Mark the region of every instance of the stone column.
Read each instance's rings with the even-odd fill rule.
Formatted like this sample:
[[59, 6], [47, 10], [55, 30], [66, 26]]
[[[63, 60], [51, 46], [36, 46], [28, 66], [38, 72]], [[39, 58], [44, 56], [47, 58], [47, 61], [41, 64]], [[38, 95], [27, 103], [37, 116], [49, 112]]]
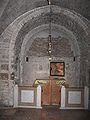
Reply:
[[18, 107], [18, 85], [15, 85], [14, 88], [14, 107]]
[[61, 105], [60, 109], [65, 109], [65, 88], [66, 87], [62, 86], [61, 91]]
[[37, 108], [42, 108], [41, 105], [41, 85], [38, 85], [37, 90]]
[[84, 88], [84, 108], [87, 109], [88, 109], [89, 105], [88, 106], [89, 100], [89, 89], [86, 85]]

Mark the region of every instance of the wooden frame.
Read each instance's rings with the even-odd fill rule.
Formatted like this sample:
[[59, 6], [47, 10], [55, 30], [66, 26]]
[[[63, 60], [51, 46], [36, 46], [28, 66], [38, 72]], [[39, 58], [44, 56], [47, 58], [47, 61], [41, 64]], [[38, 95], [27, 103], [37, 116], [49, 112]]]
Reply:
[[[66, 107], [84, 107], [84, 88], [68, 88], [66, 89], [66, 95], [65, 95], [65, 98], [66, 98], [65, 105]], [[75, 94], [75, 91], [76, 93], [80, 93], [81, 95], [79, 97], [81, 97], [81, 99], [80, 99], [80, 103], [69, 103], [68, 99], [69, 100], [69, 92], [71, 92]], [[77, 99], [76, 102], [77, 102]], [[78, 96], [77, 97], [78, 97]], [[76, 99], [76, 98], [75, 98]]]
[[[35, 106], [36, 104], [36, 93], [37, 89], [33, 87], [29, 86], [19, 86], [18, 93], [19, 93], [18, 98], [18, 105], [21, 106]], [[22, 98], [21, 94], [22, 96], [22, 91], [30, 91], [28, 92], [32, 91], [34, 96], [33, 97], [33, 101], [31, 102], [22, 102], [21, 98]]]
[[65, 76], [65, 63], [63, 62], [50, 62], [50, 76], [63, 76], [61, 77]]

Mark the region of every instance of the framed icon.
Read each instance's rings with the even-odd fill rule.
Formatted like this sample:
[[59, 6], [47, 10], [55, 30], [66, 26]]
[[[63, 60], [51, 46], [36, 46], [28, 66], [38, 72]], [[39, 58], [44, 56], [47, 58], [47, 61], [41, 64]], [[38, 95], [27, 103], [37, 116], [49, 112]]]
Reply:
[[65, 76], [65, 63], [63, 62], [50, 62], [50, 75], [53, 76], [63, 76], [61, 77]]

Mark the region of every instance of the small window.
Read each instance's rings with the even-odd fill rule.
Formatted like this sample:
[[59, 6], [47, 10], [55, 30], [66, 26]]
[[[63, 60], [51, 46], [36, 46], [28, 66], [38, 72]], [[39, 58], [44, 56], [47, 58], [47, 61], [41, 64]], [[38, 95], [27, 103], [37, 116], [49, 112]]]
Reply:
[[26, 56], [25, 61], [28, 62], [29, 60], [28, 56], [27, 58]]

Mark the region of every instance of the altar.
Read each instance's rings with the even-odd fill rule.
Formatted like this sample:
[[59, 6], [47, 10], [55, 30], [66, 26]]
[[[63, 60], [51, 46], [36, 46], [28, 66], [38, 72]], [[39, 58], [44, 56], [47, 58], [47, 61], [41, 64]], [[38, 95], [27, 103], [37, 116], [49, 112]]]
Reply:
[[14, 107], [18, 107], [41, 108], [45, 105], [45, 106], [54, 105], [52, 106], [57, 106], [61, 109], [88, 109], [88, 98], [89, 100], [88, 96], [89, 90], [87, 86], [83, 87], [69, 87], [65, 86], [65, 82], [64, 81], [63, 86], [60, 82], [60, 80], [47, 80], [43, 79], [45, 80], [35, 80], [35, 81], [33, 85], [34, 86], [25, 85], [27, 86], [21, 86], [15, 85], [14, 88]]

